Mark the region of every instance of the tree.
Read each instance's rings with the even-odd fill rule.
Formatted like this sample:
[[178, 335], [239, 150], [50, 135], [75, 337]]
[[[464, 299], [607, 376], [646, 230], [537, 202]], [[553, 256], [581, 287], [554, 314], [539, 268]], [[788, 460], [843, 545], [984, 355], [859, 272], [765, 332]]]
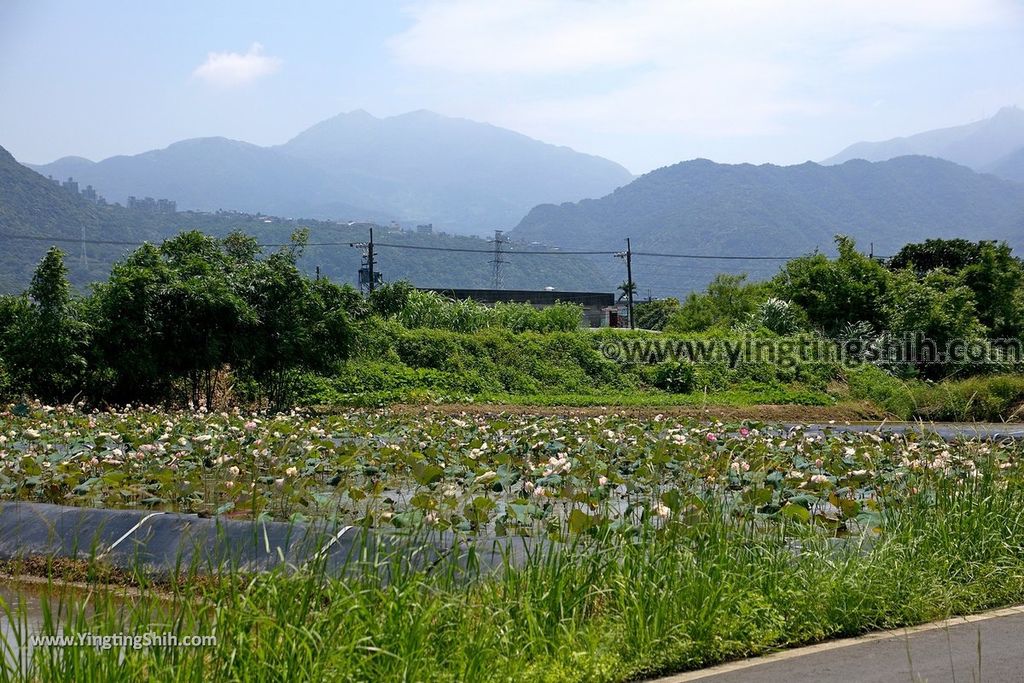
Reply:
[[663, 330], [671, 317], [681, 309], [679, 300], [673, 297], [668, 298], [649, 301], [643, 301], [635, 303], [636, 326], [641, 329], [658, 330]]
[[254, 313], [256, 322], [246, 333], [244, 346], [237, 359], [237, 367], [260, 386], [266, 398], [273, 407], [284, 407], [293, 396], [299, 376], [304, 372], [335, 373], [341, 361], [347, 358], [351, 344], [352, 331], [345, 308], [347, 290], [326, 280], [311, 281], [300, 273], [296, 265], [299, 249], [278, 251], [265, 259], [251, 262], [242, 277], [248, 305]]
[[4, 307], [7, 329], [3, 351], [8, 367], [7, 371], [16, 384], [42, 399], [49, 401], [68, 401], [82, 389], [87, 368], [85, 353], [89, 345], [89, 328], [82, 319], [81, 302], [72, 296], [63, 254], [58, 248], [50, 248], [35, 271], [27, 296], [19, 302], [12, 300]]
[[718, 274], [708, 286], [705, 293], [691, 293], [682, 305], [679, 311], [672, 315], [665, 327], [666, 331], [679, 332], [704, 332], [715, 328], [722, 329], [730, 329], [746, 320], [768, 296], [766, 286], [762, 283], [746, 283], [747, 275]]
[[929, 272], [922, 278], [918, 278], [915, 272], [909, 268], [896, 274], [883, 306], [890, 323], [889, 334], [916, 346], [919, 370], [932, 377], [942, 376], [947, 370], [933, 359], [927, 362], [925, 344], [929, 344], [934, 351], [946, 350], [952, 340], [976, 340], [984, 337], [987, 329], [978, 322], [973, 291], [962, 282], [961, 278], [940, 268]]
[[109, 281], [95, 286], [89, 302], [90, 317], [96, 329], [93, 348], [95, 371], [91, 382], [92, 394], [120, 403], [135, 401], [157, 402], [167, 397], [175, 378], [169, 358], [180, 351], [173, 348], [168, 336], [167, 292], [171, 289], [175, 274], [156, 246], [146, 244], [113, 266]]
[[974, 295], [979, 322], [987, 328], [993, 337], [1010, 338], [1020, 336], [1024, 329], [1024, 270], [1019, 259], [1013, 257], [1011, 248], [1007, 244], [990, 241], [971, 242], [963, 239], [933, 239], [917, 244], [907, 244], [889, 263], [890, 270], [901, 271], [910, 267], [920, 279], [938, 268], [961, 278], [963, 284], [970, 288]]
[[216, 373], [237, 358], [236, 347], [240, 345], [256, 320], [253, 312], [240, 292], [235, 276], [239, 264], [228, 257], [220, 241], [191, 230], [163, 243], [159, 250], [173, 275], [160, 297], [159, 315], [163, 341], [168, 349], [165, 358], [171, 376], [185, 379], [189, 400], [194, 405], [213, 406]]
[[109, 282], [96, 287], [89, 306], [100, 334], [96, 343], [97, 367], [94, 392], [119, 401], [136, 400], [156, 401], [166, 399], [174, 386], [179, 386], [191, 404], [213, 407], [216, 374], [231, 365], [256, 319], [243, 294], [238, 273], [255, 260], [253, 248], [242, 239], [230, 238], [222, 242], [192, 230], [166, 241], [159, 247], [144, 245], [114, 266]]
[[16, 378], [12, 376], [11, 359], [11, 353], [18, 335], [30, 313], [30, 306], [26, 296], [0, 296], [0, 398], [5, 398], [10, 394], [23, 387], [18, 387]]
[[980, 254], [980, 248], [983, 243], [972, 242], [964, 239], [928, 239], [923, 242], [905, 245], [887, 264], [892, 271], [897, 272], [910, 268], [920, 277], [932, 270], [942, 268], [952, 273], [958, 273], [969, 265], [977, 262]]
[[976, 258], [962, 269], [959, 274], [963, 282], [974, 294], [979, 322], [987, 328], [993, 337], [1004, 338], [1015, 338], [1024, 333], [1024, 270], [1019, 259], [1013, 257], [1009, 246], [1004, 243], [985, 242], [979, 244]]
[[808, 255], [788, 262], [772, 282], [772, 287], [782, 298], [793, 302], [806, 312], [809, 322], [829, 335], [835, 335], [848, 324], [867, 322], [877, 329], [884, 329], [887, 322], [880, 304], [887, 292], [892, 276], [882, 264], [858, 252], [851, 238], [840, 235], [835, 238], [839, 253], [834, 261], [821, 254]]
[[371, 313], [386, 318], [394, 317], [400, 313], [408, 304], [413, 288], [411, 284], [405, 281], [398, 281], [377, 286], [369, 297], [369, 309]]

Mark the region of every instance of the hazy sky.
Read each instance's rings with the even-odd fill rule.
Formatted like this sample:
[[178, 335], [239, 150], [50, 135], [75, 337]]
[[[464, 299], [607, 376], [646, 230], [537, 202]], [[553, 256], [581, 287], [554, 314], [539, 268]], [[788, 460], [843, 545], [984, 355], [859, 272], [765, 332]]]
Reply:
[[1019, 0], [555, 0], [256, 2], [0, 0], [0, 143], [22, 161], [41, 163], [72, 154], [96, 159], [160, 147], [182, 138], [219, 135], [261, 144], [281, 143], [318, 120], [360, 107], [380, 117], [423, 108], [505, 126], [537, 138], [612, 158], [638, 173], [688, 158], [705, 157], [718, 161], [794, 163], [824, 158], [857, 139], [881, 139], [984, 118], [1006, 104], [1024, 105], [1024, 3]]

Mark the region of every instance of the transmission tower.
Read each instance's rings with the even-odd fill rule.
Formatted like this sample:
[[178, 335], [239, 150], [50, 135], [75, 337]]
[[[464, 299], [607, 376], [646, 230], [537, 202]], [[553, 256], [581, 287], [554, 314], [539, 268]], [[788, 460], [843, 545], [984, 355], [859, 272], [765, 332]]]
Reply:
[[492, 260], [488, 262], [493, 266], [493, 276], [492, 289], [499, 290], [503, 288], [503, 280], [502, 265], [509, 262], [502, 258], [504, 253], [503, 248], [507, 242], [503, 236], [503, 230], [495, 230], [495, 236], [493, 240], [490, 240], [494, 247]]
[[86, 248], [85, 228], [82, 224], [80, 237], [81, 245], [80, 262], [84, 271], [88, 271], [88, 260]]

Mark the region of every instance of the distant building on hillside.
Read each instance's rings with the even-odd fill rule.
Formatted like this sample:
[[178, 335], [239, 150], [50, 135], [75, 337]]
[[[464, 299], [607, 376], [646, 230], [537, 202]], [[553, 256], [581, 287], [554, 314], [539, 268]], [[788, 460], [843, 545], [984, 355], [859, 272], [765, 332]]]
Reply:
[[147, 213], [176, 213], [176, 201], [165, 199], [155, 199], [151, 197], [146, 197], [139, 199], [134, 196], [128, 196], [127, 208]]
[[426, 234], [428, 235], [433, 233], [433, 226], [431, 222], [428, 224], [416, 225], [416, 232], [419, 234]]
[[485, 305], [492, 306], [497, 303], [527, 303], [538, 309], [548, 308], [559, 302], [577, 304], [583, 307], [583, 323], [589, 327], [604, 327], [609, 325], [608, 309], [615, 309], [615, 295], [611, 293], [595, 292], [563, 292], [547, 288], [543, 290], [469, 289], [459, 288], [420, 288], [420, 291], [432, 291], [449, 298], [461, 300], [469, 299]]
[[49, 181], [67, 191], [80, 196], [84, 199], [93, 203], [102, 205], [106, 205], [106, 200], [100, 196], [92, 185], [88, 185], [83, 189], [80, 190], [79, 183], [69, 176], [63, 183], [51, 176], [47, 176]]

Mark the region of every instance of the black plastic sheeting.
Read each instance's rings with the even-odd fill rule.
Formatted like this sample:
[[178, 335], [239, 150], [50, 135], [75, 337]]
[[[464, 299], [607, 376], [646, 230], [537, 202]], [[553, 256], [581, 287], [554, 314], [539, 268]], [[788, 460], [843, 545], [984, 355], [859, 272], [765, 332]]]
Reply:
[[251, 572], [314, 566], [335, 577], [359, 571], [394, 572], [399, 565], [405, 570], [443, 570], [453, 568], [463, 574], [499, 569], [507, 563], [520, 564], [541, 546], [531, 546], [530, 539], [514, 537], [465, 539], [446, 531], [407, 535], [372, 531], [359, 527], [264, 521], [248, 521], [160, 512], [82, 508], [37, 503], [9, 502], [0, 504], [0, 561], [42, 557], [96, 560], [119, 569], [162, 575], [193, 572], [212, 573], [229, 570]]

